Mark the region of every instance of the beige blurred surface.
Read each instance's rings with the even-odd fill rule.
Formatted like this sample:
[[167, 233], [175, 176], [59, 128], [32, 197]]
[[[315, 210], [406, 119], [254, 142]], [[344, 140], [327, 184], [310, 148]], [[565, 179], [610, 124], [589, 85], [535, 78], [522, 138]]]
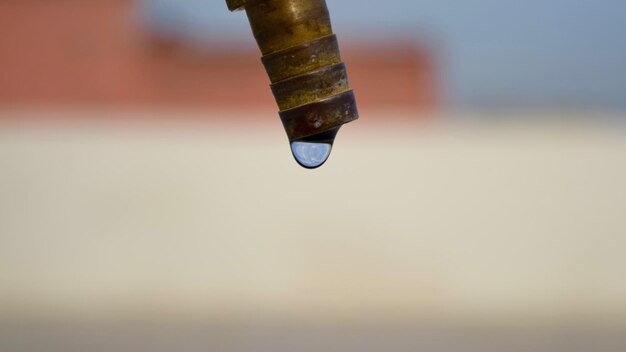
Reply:
[[[201, 122], [202, 113], [174, 111], [44, 111], [58, 119], [35, 121], [42, 111], [4, 109], [0, 128], [0, 307], [5, 335], [16, 350], [38, 334], [14, 322], [23, 321], [120, 321], [199, 322], [243, 327], [250, 322], [285, 325], [314, 324], [319, 330], [286, 330], [232, 339], [250, 339], [249, 345], [211, 345], [213, 350], [293, 350], [285, 345], [272, 345], [281, 331], [300, 339], [294, 346], [320, 340], [314, 336], [347, 336], [334, 326], [393, 326], [454, 327], [452, 335], [423, 332], [396, 336], [398, 345], [380, 342], [380, 346], [420, 347], [424, 350], [526, 350], [556, 350], [552, 343], [571, 342], [578, 335], [605, 342], [604, 347], [625, 346], [620, 334], [626, 322], [626, 185], [626, 125], [606, 116], [583, 114], [566, 123], [555, 113], [507, 113], [499, 124], [475, 114], [419, 124], [382, 117], [402, 112], [386, 112], [343, 128], [329, 162], [317, 171], [302, 170], [293, 161], [278, 119], [245, 123], [232, 113], [215, 112], [219, 122]], [[497, 334], [501, 345], [481, 347], [463, 338], [484, 334], [480, 328], [509, 326], [535, 329], [535, 340], [526, 339], [523, 332]], [[206, 339], [211, 335], [181, 327], [184, 333], [155, 334], [168, 342], [183, 340], [194, 346], [191, 330]], [[357, 344], [337, 345], [327, 341], [325, 350], [369, 350]], [[360, 329], [358, 342], [387, 334], [379, 329], [374, 333]], [[117, 330], [92, 328], [113, 340]], [[431, 337], [451, 344], [424, 345]], [[580, 335], [577, 329], [599, 335]], [[175, 115], [180, 122], [165, 119]], [[112, 350], [126, 349], [107, 344]]]

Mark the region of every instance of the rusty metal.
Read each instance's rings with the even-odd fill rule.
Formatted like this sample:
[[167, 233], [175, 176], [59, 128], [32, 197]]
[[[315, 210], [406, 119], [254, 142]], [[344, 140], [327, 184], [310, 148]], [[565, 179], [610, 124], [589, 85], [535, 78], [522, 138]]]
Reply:
[[342, 62], [336, 37], [333, 33], [329, 13], [325, 0], [226, 0], [229, 10], [245, 10], [258, 45], [263, 56], [262, 60], [271, 82], [271, 88], [280, 111], [280, 116], [290, 141], [294, 141], [317, 135], [338, 128], [344, 124], [359, 119], [353, 92], [349, 87], [345, 64]]

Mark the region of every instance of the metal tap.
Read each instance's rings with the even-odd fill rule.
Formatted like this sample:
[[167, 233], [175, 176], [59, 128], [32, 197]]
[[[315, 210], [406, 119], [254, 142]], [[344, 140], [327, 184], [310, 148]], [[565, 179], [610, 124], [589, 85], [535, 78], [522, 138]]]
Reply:
[[303, 167], [314, 168], [321, 166], [329, 156], [336, 134], [341, 126], [359, 118], [353, 91], [349, 87], [345, 64], [341, 60], [337, 38], [333, 33], [328, 9], [325, 0], [225, 0], [230, 10], [245, 10], [256, 41], [263, 56], [262, 61], [271, 82], [271, 89], [280, 110], [279, 114], [297, 160]]

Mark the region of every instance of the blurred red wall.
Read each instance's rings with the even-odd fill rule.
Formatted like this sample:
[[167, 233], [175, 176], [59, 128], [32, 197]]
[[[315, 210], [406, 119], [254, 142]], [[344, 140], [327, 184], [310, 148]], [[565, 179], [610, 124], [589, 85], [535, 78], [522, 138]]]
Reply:
[[[129, 105], [167, 105], [220, 108], [261, 107], [277, 109], [267, 86], [269, 82], [261, 65], [259, 52], [255, 50], [236, 50], [221, 45], [210, 50], [195, 48], [188, 43], [172, 38], [163, 38], [141, 26], [132, 0], [5, 0], [0, 3], [0, 104], [72, 105], [78, 104]], [[368, 108], [404, 108], [420, 110], [436, 108], [439, 104], [438, 82], [432, 53], [425, 49], [404, 43], [387, 43], [375, 42], [357, 45], [342, 41], [342, 53], [348, 67], [351, 83], [356, 92], [360, 106]]]

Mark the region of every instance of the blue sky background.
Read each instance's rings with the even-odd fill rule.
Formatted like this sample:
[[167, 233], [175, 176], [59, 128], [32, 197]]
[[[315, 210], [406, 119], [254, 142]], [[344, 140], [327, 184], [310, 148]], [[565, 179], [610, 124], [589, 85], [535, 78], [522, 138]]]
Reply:
[[[334, 28], [341, 38], [363, 41], [370, 35], [382, 40], [399, 36], [432, 42], [437, 49], [447, 100], [454, 106], [504, 106], [585, 107], [626, 110], [626, 0], [408, 0], [385, 1], [363, 0], [327, 0], [332, 15]], [[254, 45], [244, 13], [228, 13], [224, 0], [144, 0], [144, 12], [160, 27], [168, 30], [184, 32], [200, 40], [215, 43], [222, 41], [235, 42], [244, 45]]]

